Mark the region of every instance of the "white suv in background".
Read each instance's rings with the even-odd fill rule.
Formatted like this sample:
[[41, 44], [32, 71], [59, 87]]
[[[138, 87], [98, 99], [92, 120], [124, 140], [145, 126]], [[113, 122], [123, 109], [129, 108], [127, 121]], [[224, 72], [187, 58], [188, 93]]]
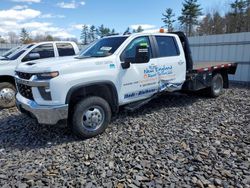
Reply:
[[78, 46], [74, 42], [64, 41], [52, 41], [48, 42], [35, 43], [24, 45], [14, 49], [13, 52], [1, 57], [0, 62], [0, 107], [4, 108], [11, 107], [15, 105], [15, 97], [16, 89], [15, 85], [14, 72], [17, 65], [33, 60], [43, 59], [48, 58], [52, 58], [69, 56], [73, 56], [79, 53]]

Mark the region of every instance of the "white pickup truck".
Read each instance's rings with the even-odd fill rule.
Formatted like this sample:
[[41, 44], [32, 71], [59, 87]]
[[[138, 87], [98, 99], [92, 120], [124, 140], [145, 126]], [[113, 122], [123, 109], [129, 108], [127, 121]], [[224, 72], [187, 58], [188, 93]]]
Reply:
[[[71, 56], [78, 54], [79, 52], [78, 46], [74, 42], [62, 41], [56, 41], [52, 42], [48, 42], [34, 43], [16, 47], [10, 50], [4, 54], [0, 57], [0, 107], [4, 108], [11, 107], [15, 105], [15, 94], [16, 92], [14, 75], [16, 66], [23, 63], [33, 60], [58, 57]], [[52, 64], [54, 60], [51, 59]]]
[[43, 60], [42, 63], [24, 63], [19, 65], [16, 70], [16, 80], [18, 91], [17, 98], [17, 106], [20, 111], [36, 118], [40, 124], [56, 124], [61, 120], [67, 119], [73, 130], [76, 134], [83, 138], [87, 138], [95, 136], [103, 132], [110, 122], [112, 113], [118, 112], [120, 106], [125, 106], [125, 108], [132, 110], [136, 109], [147, 102], [154, 97], [163, 92], [170, 92], [182, 90], [182, 89], [195, 91], [205, 89], [214, 97], [219, 96], [224, 88], [228, 88], [228, 74], [234, 74], [238, 64], [227, 62], [193, 63], [187, 37], [181, 32], [174, 33], [165, 33], [147, 34], [143, 33], [121, 36], [112, 36], [100, 39], [88, 48], [81, 52], [79, 56], [74, 59], [68, 60], [61, 60], [51, 63], [52, 60]]

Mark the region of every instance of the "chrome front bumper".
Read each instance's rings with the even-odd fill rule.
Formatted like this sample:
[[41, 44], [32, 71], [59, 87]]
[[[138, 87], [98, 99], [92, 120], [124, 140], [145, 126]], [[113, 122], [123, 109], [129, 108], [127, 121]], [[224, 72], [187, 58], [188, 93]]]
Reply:
[[53, 125], [57, 124], [60, 120], [64, 120], [68, 118], [68, 105], [52, 106], [43, 106], [39, 105], [35, 102], [27, 99], [23, 97], [19, 94], [17, 94], [16, 99], [16, 104], [18, 109], [23, 113], [29, 114], [37, 119], [38, 123], [41, 124]]

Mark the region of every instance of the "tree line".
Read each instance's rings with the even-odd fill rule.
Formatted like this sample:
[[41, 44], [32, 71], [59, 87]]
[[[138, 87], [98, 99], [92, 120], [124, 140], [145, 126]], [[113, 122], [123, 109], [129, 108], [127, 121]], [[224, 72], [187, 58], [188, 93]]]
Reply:
[[[14, 32], [8, 32], [7, 37], [8, 35], [9, 43], [15, 44], [19, 43], [26, 44], [34, 42], [51, 41], [58, 41], [62, 40], [61, 38], [57, 37], [53, 37], [52, 35], [48, 33], [42, 34], [38, 34], [34, 36], [31, 36], [29, 32], [24, 28], [22, 28], [19, 35]], [[80, 36], [81, 42], [81, 43], [85, 45], [90, 43], [94, 41], [99, 38], [101, 38], [107, 36], [120, 34], [115, 31], [115, 29], [111, 29], [107, 27], [102, 24], [101, 26], [97, 27], [93, 25], [92, 26], [84, 25], [82, 27]], [[132, 31], [134, 33], [142, 32], [143, 31], [142, 26], [138, 26], [138, 28], [137, 29], [133, 29]], [[68, 38], [63, 40], [75, 41], [77, 44], [78, 42], [76, 38]], [[131, 33], [131, 31], [132, 30], [128, 27], [124, 33], [124, 34], [128, 34]], [[5, 41], [0, 35], [0, 43], [7, 43], [6, 39]]]
[[[226, 12], [223, 16], [218, 10], [215, 10], [206, 14], [203, 14], [201, 6], [198, 2], [198, 0], [184, 0], [181, 11], [181, 15], [176, 16], [172, 8], [167, 8], [162, 15], [162, 20], [165, 28], [169, 31], [173, 31], [180, 30], [185, 32], [187, 36], [220, 34], [242, 32], [250, 32], [250, 0], [235, 0], [229, 4], [230, 11]], [[80, 37], [81, 43], [88, 44], [99, 38], [106, 36], [118, 34], [115, 30], [105, 26], [102, 24], [101, 26], [97, 26], [91, 25], [92, 26], [84, 25], [82, 27]], [[38, 34], [35, 36], [31, 36], [28, 31], [23, 27], [19, 35], [13, 32], [9, 32], [7, 35], [9, 39], [9, 43], [24, 43], [24, 44], [32, 42], [50, 41], [61, 40], [59, 37], [53, 37], [50, 33]], [[132, 30], [128, 27], [124, 32], [124, 34], [142, 32], [143, 30], [142, 26], [138, 26], [138, 28]], [[0, 36], [0, 43], [5, 43], [8, 42]], [[69, 38], [63, 40], [69, 40], [73, 41], [78, 42], [76, 38]]]
[[[167, 8], [165, 12], [162, 15], [162, 20], [164, 24], [164, 27], [168, 29], [168, 31], [181, 30], [185, 32], [187, 36], [202, 35], [224, 34], [227, 33], [250, 32], [250, 0], [235, 0], [229, 5], [231, 10], [223, 15], [222, 16], [218, 10], [203, 15], [201, 6], [197, 0], [185, 0], [181, 11], [181, 15], [176, 18], [175, 14], [171, 8]], [[177, 21], [179, 25], [175, 28], [174, 25]]]
[[[101, 26], [97, 27], [93, 25], [91, 26], [83, 25], [82, 27], [81, 34], [80, 38], [82, 42], [82, 44], [88, 44], [94, 41], [98, 38], [101, 38], [107, 36], [120, 34], [116, 32], [115, 29], [111, 29], [107, 27], [102, 24]], [[138, 26], [138, 28], [132, 30], [133, 33], [138, 33], [143, 31], [142, 26]], [[131, 29], [129, 27], [125, 30], [124, 34], [130, 34], [131, 32]]]
[[88, 44], [96, 40], [97, 38], [106, 36], [110, 35], [114, 35], [116, 33], [115, 29], [111, 29], [107, 27], [106, 28], [103, 24], [99, 27], [97, 27], [93, 25], [91, 26], [83, 25], [82, 27], [81, 34], [80, 38], [83, 44]]
[[[35, 36], [31, 36], [29, 32], [24, 28], [22, 28], [19, 34], [18, 34], [14, 32], [9, 32], [7, 33], [8, 41], [4, 39], [0, 36], [0, 43], [6, 43], [17, 44], [21, 43], [24, 44], [28, 44], [34, 42], [52, 41], [61, 41], [62, 39], [58, 37], [55, 37], [48, 33], [40, 34], [36, 34]], [[77, 39], [75, 38], [67, 38], [62, 40], [70, 41], [74, 41], [77, 42]]]

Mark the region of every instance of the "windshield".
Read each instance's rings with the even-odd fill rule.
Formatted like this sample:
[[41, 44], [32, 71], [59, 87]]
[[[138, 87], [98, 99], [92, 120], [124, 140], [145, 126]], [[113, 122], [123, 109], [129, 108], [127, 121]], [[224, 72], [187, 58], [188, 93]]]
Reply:
[[20, 47], [21, 49], [21, 46], [17, 46], [17, 47], [12, 48], [4, 53], [3, 52], [2, 57], [6, 57], [18, 50]]
[[35, 44], [27, 44], [29, 45], [24, 45], [22, 46], [14, 52], [7, 56], [6, 58], [9, 60], [15, 60], [19, 57], [27, 50]]
[[117, 37], [103, 38], [99, 40], [90, 47], [84, 50], [80, 53], [79, 58], [92, 57], [104, 57], [112, 55], [121, 45], [128, 37], [124, 36], [120, 37]]

